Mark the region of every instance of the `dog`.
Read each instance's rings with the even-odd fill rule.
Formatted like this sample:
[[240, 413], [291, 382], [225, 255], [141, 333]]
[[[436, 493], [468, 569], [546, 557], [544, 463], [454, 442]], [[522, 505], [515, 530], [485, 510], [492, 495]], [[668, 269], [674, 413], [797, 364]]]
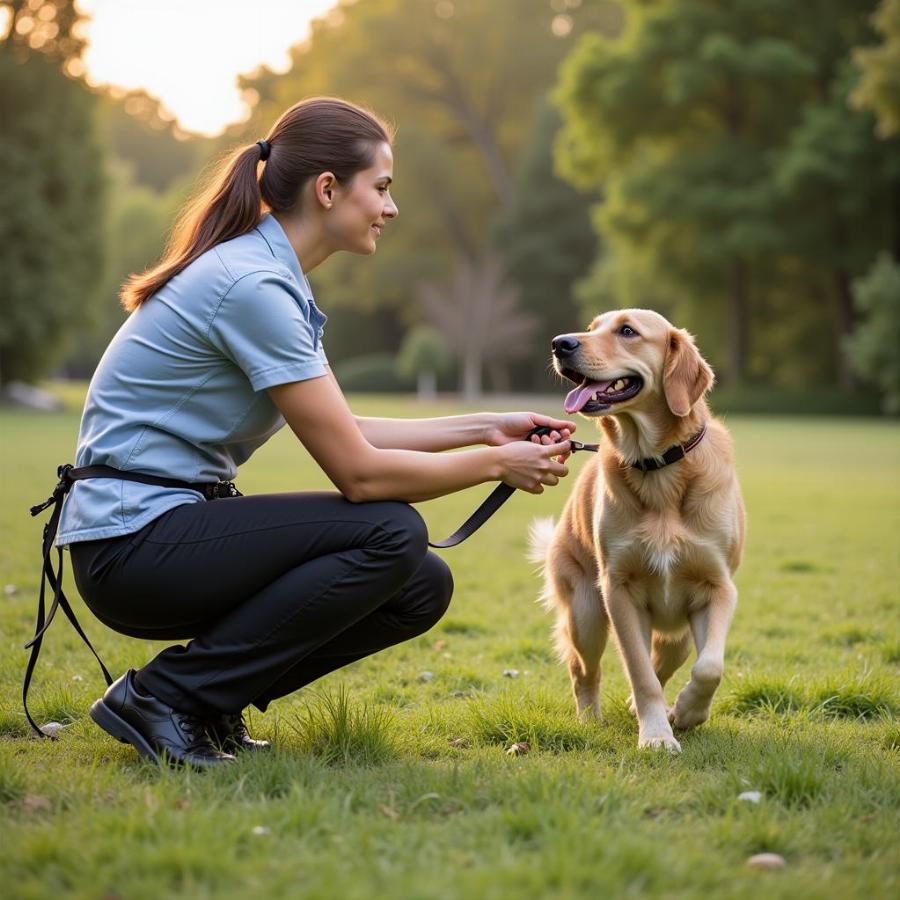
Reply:
[[[638, 747], [682, 751], [672, 729], [692, 728], [708, 720], [712, 698], [723, 676], [726, 637], [736, 607], [737, 593], [733, 578], [742, 558], [746, 516], [734, 465], [731, 438], [724, 425], [712, 416], [704, 397], [715, 382], [713, 372], [699, 352], [691, 335], [652, 310], [628, 309], [603, 313], [594, 319], [586, 332], [560, 335], [551, 342], [555, 371], [577, 385], [566, 397], [566, 412], [596, 419], [607, 440], [580, 473], [557, 525], [551, 519], [537, 520], [530, 531], [531, 559], [544, 565], [543, 603], [557, 614], [556, 638], [561, 660], [568, 666], [579, 718], [599, 718], [600, 662], [611, 626], [631, 687], [630, 707], [639, 722]], [[690, 654], [692, 639], [698, 653], [689, 680], [668, 709], [662, 688]]]

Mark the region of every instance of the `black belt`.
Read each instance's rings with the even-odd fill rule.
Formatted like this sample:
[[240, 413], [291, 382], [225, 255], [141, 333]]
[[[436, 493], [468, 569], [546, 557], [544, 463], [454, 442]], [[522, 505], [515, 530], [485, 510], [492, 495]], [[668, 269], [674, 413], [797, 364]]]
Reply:
[[[31, 508], [31, 515], [35, 516], [49, 507], [55, 507], [43, 530], [42, 545], [42, 571], [35, 634], [24, 648], [32, 650], [26, 671], [23, 686], [23, 705], [27, 719], [36, 733], [45, 736], [30, 714], [27, 704], [27, 696], [32, 676], [41, 648], [43, 637], [60, 607], [99, 663], [107, 684], [111, 684], [113, 679], [80, 625], [62, 589], [63, 567], [63, 549], [58, 547], [58, 568], [54, 574], [50, 558], [58, 528], [63, 499], [75, 481], [90, 478], [107, 478], [133, 481], [151, 485], [186, 489], [199, 492], [206, 500], [242, 496], [232, 482], [196, 483], [122, 470], [107, 466], [89, 466], [76, 468], [67, 463], [58, 467], [59, 481], [48, 500]], [[48, 581], [54, 593], [53, 602], [45, 619], [45, 586]]]

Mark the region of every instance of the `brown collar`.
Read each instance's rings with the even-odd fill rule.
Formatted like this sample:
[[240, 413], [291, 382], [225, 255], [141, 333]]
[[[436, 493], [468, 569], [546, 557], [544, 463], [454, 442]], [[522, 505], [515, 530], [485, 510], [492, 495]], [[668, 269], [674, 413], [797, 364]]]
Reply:
[[707, 423], [704, 423], [699, 431], [683, 444], [674, 445], [666, 450], [661, 456], [642, 459], [632, 463], [631, 467], [646, 472], [658, 470], [681, 459], [701, 441], [707, 430]]

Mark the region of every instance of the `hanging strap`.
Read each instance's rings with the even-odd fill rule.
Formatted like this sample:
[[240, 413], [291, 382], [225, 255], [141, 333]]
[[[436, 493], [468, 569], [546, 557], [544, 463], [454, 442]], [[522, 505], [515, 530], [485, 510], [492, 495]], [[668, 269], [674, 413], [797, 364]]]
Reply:
[[[36, 733], [44, 738], [48, 736], [36, 723], [28, 710], [27, 698], [32, 677], [39, 655], [44, 635], [60, 607], [99, 664], [107, 685], [112, 685], [112, 677], [79, 623], [62, 589], [64, 562], [62, 546], [58, 548], [58, 566], [54, 574], [51, 558], [60, 518], [63, 500], [75, 481], [90, 478], [113, 478], [168, 487], [184, 488], [197, 491], [208, 500], [242, 495], [232, 482], [194, 483], [121, 470], [106, 466], [91, 466], [75, 468], [68, 463], [58, 467], [57, 474], [60, 479], [48, 500], [30, 508], [31, 515], [36, 516], [49, 507], [53, 507], [50, 518], [44, 526], [42, 541], [42, 572], [34, 636], [25, 644], [25, 649], [31, 649], [23, 684], [23, 704], [27, 720]], [[53, 591], [53, 601], [45, 617], [47, 582]]]

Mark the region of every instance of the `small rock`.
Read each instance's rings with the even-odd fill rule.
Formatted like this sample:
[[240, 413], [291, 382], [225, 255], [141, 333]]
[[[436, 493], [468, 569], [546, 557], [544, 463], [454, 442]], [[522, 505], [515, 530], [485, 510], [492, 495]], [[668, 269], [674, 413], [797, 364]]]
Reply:
[[18, 593], [18, 587], [13, 584], [6, 584], [4, 587], [4, 592], [5, 596], [12, 596]]
[[748, 867], [770, 870], [781, 869], [785, 867], [786, 863], [784, 858], [778, 854], [772, 853], [761, 853], [750, 857], [746, 863]]
[[758, 791], [746, 791], [739, 794], [737, 798], [740, 801], [744, 801], [756, 804], [759, 804], [762, 798], [762, 793]]
[[56, 738], [62, 730], [63, 730], [69, 726], [55, 721], [51, 721], [41, 726], [41, 730], [47, 737]]
[[256, 836], [269, 836], [271, 833], [271, 829], [266, 826], [260, 825], [256, 825], [251, 829], [251, 833]]
[[512, 678], [517, 678], [519, 675], [519, 671], [516, 669], [509, 668], [511, 669], [503, 669], [503, 677]]
[[507, 755], [517, 756], [526, 754], [531, 750], [529, 742], [518, 742], [512, 744], [506, 751]]
[[429, 682], [433, 680], [434, 674], [430, 671], [423, 671], [418, 675], [417, 680], [420, 682]]
[[83, 676], [82, 676], [78, 674], [72, 676], [71, 680], [74, 682], [82, 682], [83, 680]]

